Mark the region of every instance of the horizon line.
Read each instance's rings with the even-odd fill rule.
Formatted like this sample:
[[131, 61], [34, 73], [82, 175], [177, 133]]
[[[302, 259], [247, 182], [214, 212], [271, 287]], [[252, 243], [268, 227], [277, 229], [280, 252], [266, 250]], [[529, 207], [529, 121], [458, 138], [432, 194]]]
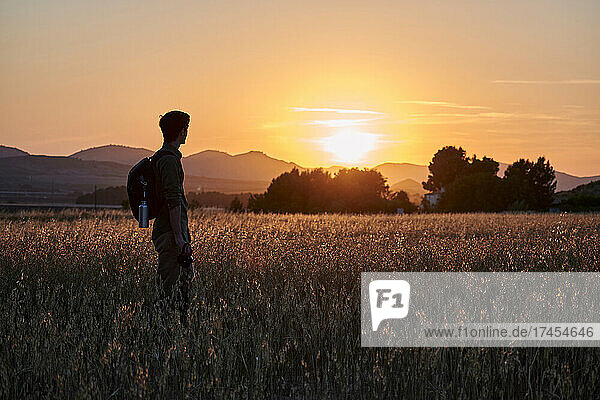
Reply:
[[[183, 158], [193, 156], [204, 152], [211, 151], [225, 154], [232, 157], [252, 153], [259, 153], [274, 160], [281, 161], [287, 163], [293, 164], [303, 169], [311, 169], [309, 170], [320, 168], [327, 169], [339, 167], [340, 168], [367, 168], [372, 169], [385, 164], [403, 164], [424, 167], [428, 167], [429, 162], [419, 164], [402, 161], [382, 161], [370, 166], [364, 164], [360, 165], [336, 164], [332, 164], [328, 166], [304, 166], [296, 162], [274, 157], [269, 155], [263, 151], [259, 150], [248, 150], [248, 151], [235, 154], [230, 153], [226, 151], [213, 149], [207, 149], [195, 152], [188, 155], [184, 155]], [[144, 147], [135, 147], [127, 145], [110, 143], [111, 144], [88, 147], [67, 155], [45, 154], [34, 154], [15, 146], [8, 146], [0, 143], [1, 147], [16, 149], [28, 153], [25, 155], [56, 157], [70, 157], [79, 152], [106, 147], [113, 146], [122, 147], [134, 150], [145, 150], [150, 152], [154, 151]], [[556, 172], [579, 178], [587, 178], [600, 176], [600, 173], [589, 175], [578, 175], [569, 172], [559, 171], [555, 169]], [[500, 164], [510, 165], [513, 163], [508, 163], [493, 159]]]

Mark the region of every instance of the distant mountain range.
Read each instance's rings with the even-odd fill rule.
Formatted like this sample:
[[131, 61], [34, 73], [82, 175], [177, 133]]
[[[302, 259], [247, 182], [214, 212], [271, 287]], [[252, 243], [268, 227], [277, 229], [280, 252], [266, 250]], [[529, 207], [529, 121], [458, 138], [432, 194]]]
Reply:
[[272, 158], [261, 152], [255, 151], [251, 151], [243, 154], [233, 155], [223, 152], [211, 150], [206, 150], [183, 158], [182, 162], [186, 174], [224, 179], [230, 179], [260, 181], [264, 181], [268, 183], [274, 178], [284, 172], [289, 171], [294, 167], [302, 169], [302, 167], [294, 163]]
[[421, 183], [409, 178], [407, 178], [396, 183], [390, 186], [390, 190], [396, 192], [402, 191], [406, 192], [408, 196], [410, 201], [414, 204], [420, 204], [424, 194], [428, 192], [423, 188]]
[[9, 157], [28, 155], [29, 153], [26, 152], [17, 148], [4, 146], [5, 145], [0, 145], [0, 158]]
[[71, 158], [78, 158], [82, 160], [107, 161], [119, 163], [132, 166], [136, 164], [142, 158], [151, 156], [154, 152], [144, 148], [136, 148], [120, 145], [111, 144], [82, 150], [70, 155]]
[[[36, 190], [41, 191], [68, 191], [91, 192], [95, 184], [99, 187], [124, 185], [130, 168], [141, 159], [153, 154], [153, 150], [117, 145], [107, 145], [79, 151], [69, 156], [55, 156], [33, 155], [14, 147], [0, 146], [0, 191]], [[258, 151], [253, 151], [236, 155], [214, 150], [206, 150], [183, 158], [182, 162], [186, 175], [186, 191], [219, 191], [225, 193], [264, 192], [273, 178], [295, 167], [301, 170], [307, 169], [295, 163], [276, 159]], [[420, 183], [428, 178], [428, 166], [403, 163], [384, 163], [373, 167], [385, 176], [392, 190], [405, 190], [413, 201], [420, 199], [425, 192]], [[578, 177], [557, 171], [557, 191], [569, 190], [577, 186], [600, 179], [600, 176]], [[333, 166], [324, 169], [333, 174], [343, 167]], [[501, 164], [499, 175], [502, 176], [508, 164]]]
[[568, 191], [565, 191], [557, 194], [556, 199], [560, 201], [564, 201], [573, 196], [587, 196], [600, 198], [600, 180], [578, 186], [575, 188]]

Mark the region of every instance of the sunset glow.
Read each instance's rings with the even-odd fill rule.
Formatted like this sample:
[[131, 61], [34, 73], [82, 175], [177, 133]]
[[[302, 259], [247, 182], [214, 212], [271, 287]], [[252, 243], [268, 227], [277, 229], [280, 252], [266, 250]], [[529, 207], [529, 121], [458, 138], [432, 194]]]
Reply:
[[[67, 155], [86, 148], [113, 143], [156, 150], [163, 143], [157, 119], [168, 110], [179, 109], [190, 113], [192, 123], [186, 145], [181, 148], [184, 157], [210, 148], [236, 155], [253, 150], [307, 167], [319, 167], [342, 161], [371, 166], [386, 162], [404, 162], [427, 165], [435, 151], [446, 145], [459, 145], [473, 153], [509, 163], [521, 158], [547, 157], [558, 170], [581, 176], [591, 176], [600, 172], [600, 53], [598, 49], [600, 1], [565, 2], [539, 0], [524, 2], [395, 2], [327, 1], [205, 2], [176, 1], [172, 4], [153, 0], [138, 4], [130, 2], [104, 3], [66, 0], [29, 2], [6, 0], [0, 13], [3, 58], [0, 67], [0, 144], [17, 147], [34, 154]], [[366, 131], [385, 139], [386, 146], [371, 147], [378, 141]]]
[[373, 134], [360, 132], [355, 130], [348, 129], [340, 132], [332, 136], [327, 137], [322, 140], [322, 145], [324, 150], [333, 154], [335, 161], [345, 163], [356, 163], [362, 160], [366, 154], [375, 149], [377, 141], [377, 135]]

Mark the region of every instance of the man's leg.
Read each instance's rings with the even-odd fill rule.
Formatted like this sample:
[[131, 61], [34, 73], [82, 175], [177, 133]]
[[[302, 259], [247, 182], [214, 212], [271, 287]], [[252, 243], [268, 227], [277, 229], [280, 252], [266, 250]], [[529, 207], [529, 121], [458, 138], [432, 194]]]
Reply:
[[[177, 248], [174, 241], [172, 232], [167, 232], [156, 239], [155, 248], [159, 254], [158, 276], [160, 281], [161, 296], [161, 300], [168, 302], [170, 307], [174, 309], [175, 303], [178, 303], [182, 322], [187, 319], [187, 313], [189, 305], [189, 283], [186, 278], [185, 274], [181, 274], [181, 269], [177, 259], [178, 255]], [[176, 289], [177, 293], [172, 292]], [[180, 284], [176, 285], [177, 281]]]
[[160, 300], [167, 301], [172, 297], [174, 287], [179, 275], [179, 266], [177, 260], [177, 250], [172, 236], [172, 232], [166, 232], [158, 237], [154, 242], [155, 249], [158, 253], [158, 266], [157, 273], [159, 282]]

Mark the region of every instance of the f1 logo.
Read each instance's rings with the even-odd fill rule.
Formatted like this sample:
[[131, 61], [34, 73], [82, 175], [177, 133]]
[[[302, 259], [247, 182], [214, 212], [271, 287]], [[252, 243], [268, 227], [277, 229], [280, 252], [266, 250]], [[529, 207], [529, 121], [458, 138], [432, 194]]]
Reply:
[[410, 294], [410, 286], [408, 282], [403, 280], [374, 280], [369, 283], [369, 292], [372, 327], [373, 331], [377, 331], [382, 321], [388, 319], [400, 319], [405, 318], [408, 314]]

